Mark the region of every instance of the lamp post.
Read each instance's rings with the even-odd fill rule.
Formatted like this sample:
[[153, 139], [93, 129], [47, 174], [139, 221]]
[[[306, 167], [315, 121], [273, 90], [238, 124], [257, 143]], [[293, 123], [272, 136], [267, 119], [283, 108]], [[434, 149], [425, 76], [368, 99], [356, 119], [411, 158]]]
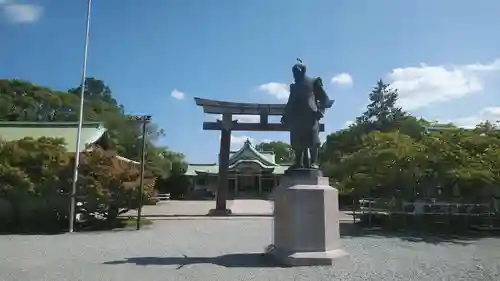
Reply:
[[80, 158], [81, 133], [82, 129], [83, 119], [84, 97], [85, 89], [86, 72], [89, 35], [91, 10], [92, 4], [92, 0], [87, 0], [87, 13], [85, 30], [84, 47], [84, 51], [81, 82], [80, 100], [79, 115], [78, 124], [76, 145], [73, 174], [72, 187], [70, 199], [69, 229], [69, 233], [74, 232], [74, 223], [76, 215], [75, 213], [76, 203], [76, 197], [78, 174], [78, 170]]
[[136, 229], [140, 231], [141, 220], [143, 201], [144, 181], [144, 177], [146, 148], [147, 125], [151, 120], [151, 116], [130, 116], [130, 120], [138, 122], [142, 124], [142, 135], [141, 133], [142, 138], [140, 154], [141, 155], [140, 168], [140, 175], [138, 203], [138, 208], [136, 224]]

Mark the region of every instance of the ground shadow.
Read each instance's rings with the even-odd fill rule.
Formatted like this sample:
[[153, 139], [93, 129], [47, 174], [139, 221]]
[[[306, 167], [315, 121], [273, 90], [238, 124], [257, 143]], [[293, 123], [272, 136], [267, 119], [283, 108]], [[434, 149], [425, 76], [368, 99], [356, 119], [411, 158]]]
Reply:
[[23, 225], [19, 224], [7, 223], [0, 223], [0, 235], [58, 235], [63, 233], [67, 231], [67, 224], [55, 224], [28, 222]]
[[445, 233], [433, 233], [410, 229], [406, 230], [395, 230], [379, 227], [369, 227], [355, 223], [344, 223], [340, 222], [340, 234], [342, 238], [359, 237], [398, 238], [404, 241], [413, 242], [417, 242], [434, 244], [445, 243], [451, 243], [464, 246], [469, 245], [474, 242], [485, 238], [500, 237], [499, 233], [487, 232], [475, 232], [471, 231], [464, 233], [457, 234]]
[[67, 230], [63, 230], [59, 229], [54, 230], [48, 229], [49, 230], [39, 229], [0, 229], [0, 235], [59, 235], [63, 234], [67, 232]]
[[[6, 226], [0, 224], [0, 235], [59, 235], [68, 233], [67, 223], [56, 225], [44, 225], [40, 223], [32, 223], [25, 226]], [[135, 218], [131, 219], [119, 218], [111, 222], [103, 220], [90, 221], [86, 223], [79, 223], [75, 225], [75, 232], [87, 233], [89, 232], [98, 233], [110, 231], [125, 231], [136, 230], [136, 222]], [[152, 221], [145, 219], [141, 220], [141, 228], [147, 228], [151, 227]]]
[[127, 258], [123, 260], [105, 262], [103, 263], [108, 265], [127, 264], [133, 264], [141, 266], [154, 265], [178, 265], [177, 270], [187, 265], [200, 264], [212, 264], [230, 268], [239, 267], [243, 267], [247, 268], [252, 267], [283, 267], [274, 262], [274, 260], [264, 253], [241, 253], [239, 254], [230, 254], [214, 257], [189, 257], [184, 255], [183, 257], [141, 257]]

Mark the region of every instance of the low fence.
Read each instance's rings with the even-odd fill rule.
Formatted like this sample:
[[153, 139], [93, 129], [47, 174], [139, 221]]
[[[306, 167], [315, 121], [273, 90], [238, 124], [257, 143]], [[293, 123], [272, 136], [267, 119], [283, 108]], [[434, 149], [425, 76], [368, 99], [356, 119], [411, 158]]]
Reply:
[[463, 203], [441, 202], [428, 202], [424, 201], [410, 202], [395, 202], [394, 200], [368, 199], [361, 199], [359, 202], [359, 208], [353, 208], [351, 214], [354, 221], [358, 220], [371, 226], [375, 224], [388, 224], [399, 227], [421, 227], [425, 225], [447, 225], [449, 228], [458, 226], [466, 228], [470, 227], [479, 228], [487, 228], [492, 229], [500, 226], [500, 218], [498, 210], [491, 204], [477, 204]]
[[170, 200], [170, 193], [158, 193], [156, 197], [153, 198], [156, 199], [160, 201], [165, 201]]

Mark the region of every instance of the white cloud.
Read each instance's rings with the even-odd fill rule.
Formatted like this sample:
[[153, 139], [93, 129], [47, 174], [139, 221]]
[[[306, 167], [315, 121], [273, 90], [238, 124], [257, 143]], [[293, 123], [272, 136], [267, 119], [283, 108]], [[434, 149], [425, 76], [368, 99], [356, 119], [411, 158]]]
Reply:
[[174, 89], [171, 93], [171, 97], [172, 97], [178, 100], [183, 100], [185, 97], [185, 93], [180, 91], [176, 89]]
[[485, 74], [500, 71], [500, 58], [488, 64], [479, 64], [481, 63], [457, 66], [429, 66], [423, 63], [418, 67], [395, 68], [388, 75], [389, 82], [391, 86], [399, 90], [400, 97], [398, 103], [407, 110], [413, 110], [421, 108], [437, 103], [444, 102], [480, 92], [485, 88]]
[[354, 81], [351, 75], [347, 73], [342, 73], [337, 75], [336, 75], [331, 79], [331, 83], [345, 86], [352, 86]]
[[271, 82], [269, 83], [260, 85], [258, 88], [259, 90], [264, 92], [280, 100], [285, 100], [288, 98], [289, 94], [289, 85], [283, 83]]
[[484, 108], [476, 114], [452, 120], [444, 120], [440, 123], [452, 123], [459, 127], [468, 128], [475, 128], [476, 125], [482, 122], [488, 121], [495, 124], [500, 120], [500, 106], [496, 107], [488, 107]]
[[7, 0], [3, 0], [0, 4], [4, 6], [0, 7], [7, 20], [13, 23], [32, 23], [38, 21], [41, 17], [43, 13], [43, 6], [36, 4], [23, 4], [11, 3]]

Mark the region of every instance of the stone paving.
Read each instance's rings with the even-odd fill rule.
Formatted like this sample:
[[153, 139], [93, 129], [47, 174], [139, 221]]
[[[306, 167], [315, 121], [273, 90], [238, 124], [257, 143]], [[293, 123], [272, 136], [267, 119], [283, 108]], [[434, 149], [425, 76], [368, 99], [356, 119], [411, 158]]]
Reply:
[[74, 280], [90, 281], [165, 280], [171, 281], [182, 280], [224, 281], [255, 280], [261, 281], [270, 280], [280, 281], [287, 280], [321, 281], [340, 280], [347, 281], [360, 280], [404, 280], [435, 281], [439, 280], [500, 281], [500, 240], [491, 238], [479, 240], [459, 241], [443, 241], [436, 239], [389, 238], [380, 236], [361, 236], [345, 229], [353, 224], [343, 224], [343, 246], [350, 256], [332, 266], [283, 268], [272, 265], [260, 255], [264, 247], [271, 242], [272, 220], [265, 218], [232, 217], [228, 219], [157, 220], [152, 227], [137, 231], [120, 231], [47, 235], [10, 235], [0, 236], [0, 281], [51, 281]]

